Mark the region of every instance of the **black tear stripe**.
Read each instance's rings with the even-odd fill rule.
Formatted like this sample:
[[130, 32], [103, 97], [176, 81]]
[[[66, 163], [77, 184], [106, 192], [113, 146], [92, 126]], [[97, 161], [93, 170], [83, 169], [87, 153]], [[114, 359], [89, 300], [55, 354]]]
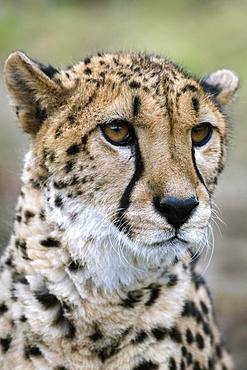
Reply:
[[192, 158], [195, 170], [198, 177], [200, 181], [204, 186], [209, 194], [210, 194], [208, 189], [203, 178], [203, 177], [200, 172], [197, 166], [195, 156], [195, 150], [193, 146], [192, 147]]
[[130, 227], [127, 222], [124, 216], [125, 211], [127, 210], [130, 204], [130, 199], [132, 191], [136, 183], [141, 177], [144, 171], [144, 165], [143, 160], [140, 149], [139, 144], [137, 137], [136, 137], [133, 145], [131, 148], [132, 153], [135, 155], [135, 170], [134, 174], [126, 188], [120, 200], [119, 205], [119, 210], [116, 219], [114, 220], [114, 224], [119, 230], [124, 232], [124, 233], [128, 234], [130, 230]]

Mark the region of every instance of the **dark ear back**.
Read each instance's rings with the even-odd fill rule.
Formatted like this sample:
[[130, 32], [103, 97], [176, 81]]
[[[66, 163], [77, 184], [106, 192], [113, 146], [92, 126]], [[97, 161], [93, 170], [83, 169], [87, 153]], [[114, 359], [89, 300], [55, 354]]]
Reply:
[[61, 86], [56, 83], [52, 78], [58, 71], [54, 68], [50, 66], [45, 66], [28, 58], [24, 53], [16, 52], [10, 55], [5, 64], [5, 69], [4, 71], [6, 84], [15, 106], [17, 114], [24, 131], [32, 135], [36, 134], [46, 117], [48, 112], [58, 105], [61, 100], [63, 92]]
[[212, 96], [216, 101], [219, 105], [223, 106], [229, 103], [235, 94], [239, 86], [239, 78], [235, 73], [231, 71], [226, 69], [222, 69], [212, 73], [205, 77], [200, 80], [200, 83], [204, 90]]

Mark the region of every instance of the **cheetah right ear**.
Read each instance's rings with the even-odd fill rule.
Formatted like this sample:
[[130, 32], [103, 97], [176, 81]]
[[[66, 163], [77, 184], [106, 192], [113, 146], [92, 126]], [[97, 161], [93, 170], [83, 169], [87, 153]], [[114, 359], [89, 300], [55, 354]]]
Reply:
[[45, 66], [28, 58], [23, 52], [13, 52], [8, 58], [5, 64], [5, 79], [8, 90], [13, 99], [17, 114], [24, 131], [32, 135], [36, 134], [50, 111], [59, 106], [64, 93], [64, 89], [52, 79], [55, 74], [60, 72], [51, 66]]
[[204, 90], [211, 95], [212, 98], [221, 106], [225, 106], [231, 101], [235, 94], [239, 86], [239, 79], [237, 75], [233, 71], [226, 69], [221, 69], [208, 75], [200, 80], [200, 83]]

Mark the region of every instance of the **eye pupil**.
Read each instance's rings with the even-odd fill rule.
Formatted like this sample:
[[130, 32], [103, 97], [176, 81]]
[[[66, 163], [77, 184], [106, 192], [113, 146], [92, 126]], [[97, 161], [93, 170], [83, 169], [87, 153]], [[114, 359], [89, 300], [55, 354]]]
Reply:
[[120, 120], [115, 120], [109, 123], [101, 125], [101, 129], [105, 138], [112, 144], [116, 145], [120, 145], [125, 146], [123, 145], [128, 145], [133, 137], [133, 133], [131, 127], [128, 122]]

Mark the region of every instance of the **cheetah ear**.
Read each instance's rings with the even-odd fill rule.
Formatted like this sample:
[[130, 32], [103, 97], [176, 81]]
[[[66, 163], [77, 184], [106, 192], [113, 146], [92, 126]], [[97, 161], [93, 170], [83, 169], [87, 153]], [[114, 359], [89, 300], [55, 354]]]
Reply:
[[32, 135], [36, 134], [49, 113], [53, 109], [58, 106], [61, 101], [63, 90], [52, 78], [59, 71], [50, 66], [45, 66], [37, 62], [32, 61], [23, 52], [13, 52], [8, 58], [5, 64], [5, 79], [8, 90], [13, 99], [17, 115], [25, 132]]
[[235, 73], [230, 70], [224, 69], [212, 73], [202, 79], [201, 79], [200, 83], [204, 90], [212, 96], [219, 105], [223, 106], [230, 102], [237, 90], [239, 86], [239, 78]]

